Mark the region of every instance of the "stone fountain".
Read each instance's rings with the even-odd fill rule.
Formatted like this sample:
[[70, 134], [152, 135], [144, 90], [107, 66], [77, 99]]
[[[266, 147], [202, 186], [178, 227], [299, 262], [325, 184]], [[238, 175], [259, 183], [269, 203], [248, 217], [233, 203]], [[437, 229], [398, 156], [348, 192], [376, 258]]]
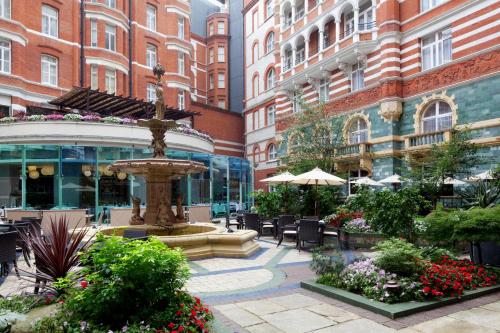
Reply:
[[[165, 157], [165, 151], [167, 147], [165, 140], [165, 134], [167, 130], [178, 126], [174, 120], [164, 120], [165, 109], [161, 79], [165, 72], [164, 68], [159, 64], [154, 67], [153, 72], [157, 79], [156, 88], [156, 113], [154, 118], [145, 120], [139, 120], [138, 125], [142, 127], [148, 127], [152, 134], [152, 140], [151, 147], [153, 151], [153, 157], [149, 159], [129, 160], [119, 160], [112, 164], [110, 170], [118, 172], [125, 172], [131, 174], [144, 176], [146, 181], [146, 188], [147, 204], [145, 213], [143, 218], [134, 214], [131, 219], [130, 224], [142, 224], [159, 226], [169, 229], [183, 228], [187, 227], [183, 212], [182, 207], [180, 202], [176, 203], [178, 208], [175, 215], [172, 209], [172, 200], [171, 195], [172, 181], [188, 174], [203, 172], [208, 169], [202, 163], [187, 160], [169, 159]], [[138, 205], [135, 201], [133, 205]]]

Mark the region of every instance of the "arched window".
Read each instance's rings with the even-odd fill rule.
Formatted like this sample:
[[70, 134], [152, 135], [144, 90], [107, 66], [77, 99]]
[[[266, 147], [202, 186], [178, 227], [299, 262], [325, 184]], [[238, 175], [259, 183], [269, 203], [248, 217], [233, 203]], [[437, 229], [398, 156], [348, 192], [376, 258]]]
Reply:
[[275, 83], [275, 72], [274, 68], [272, 68], [267, 72], [266, 79], [266, 88], [269, 89], [273, 88]]
[[252, 84], [252, 91], [253, 97], [257, 97], [259, 92], [258, 81], [258, 75], [256, 75], [253, 77]]
[[270, 32], [267, 37], [266, 42], [266, 54], [274, 50], [274, 32]]
[[277, 150], [275, 144], [270, 144], [268, 148], [268, 160], [275, 160], [277, 157]]
[[256, 63], [259, 57], [258, 44], [256, 41], [253, 45], [252, 50], [252, 63]]
[[356, 118], [350, 125], [349, 130], [348, 135], [349, 133], [349, 144], [356, 144], [366, 142], [368, 139], [368, 129], [367, 124], [365, 120], [361, 118]]
[[442, 101], [436, 101], [427, 107], [422, 117], [421, 123], [422, 122], [421, 126], [423, 133], [426, 133], [440, 131], [448, 129], [452, 127], [452, 111], [450, 106], [446, 102]]

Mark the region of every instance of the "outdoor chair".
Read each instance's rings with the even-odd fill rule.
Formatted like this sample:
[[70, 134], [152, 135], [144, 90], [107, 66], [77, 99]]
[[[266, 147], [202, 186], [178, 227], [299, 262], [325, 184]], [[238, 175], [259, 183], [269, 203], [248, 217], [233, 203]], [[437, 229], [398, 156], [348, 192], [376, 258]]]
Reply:
[[15, 221], [13, 226], [16, 231], [18, 235], [16, 242], [17, 247], [21, 249], [24, 258], [28, 266], [30, 266], [31, 251], [29, 242], [27, 241], [29, 238], [31, 226], [31, 222], [25, 222]]
[[285, 235], [293, 236], [296, 237], [297, 235], [297, 227], [295, 224], [295, 216], [293, 215], [279, 215], [277, 224], [278, 230], [278, 238], [279, 240], [277, 246], [281, 244], [283, 240]]
[[230, 227], [235, 225], [238, 228], [236, 229], [240, 229], [241, 225], [237, 218], [237, 216], [232, 217], [231, 215], [226, 215], [226, 229], [230, 230]]
[[0, 233], [10, 232], [15, 231], [15, 229], [13, 225], [7, 224], [0, 224]]
[[261, 230], [263, 234], [265, 230], [270, 230], [272, 236], [273, 235], [274, 237], [275, 233], [275, 225], [273, 221], [273, 219], [261, 219]]
[[17, 232], [13, 231], [9, 232], [5, 232], [0, 235], [0, 276], [7, 276], [9, 273], [9, 263], [13, 263], [15, 270], [17, 276], [20, 277], [19, 272], [17, 266], [16, 243], [17, 237]]
[[129, 229], [125, 229], [123, 234], [123, 238], [126, 238], [132, 240], [147, 240], [148, 238], [147, 232], [145, 230]]
[[303, 219], [308, 220], [319, 220], [319, 217], [317, 216], [303, 216]]
[[257, 231], [258, 234], [258, 238], [260, 238], [262, 231], [262, 229], [259, 215], [256, 213], [246, 213], [244, 216], [245, 228], [248, 230], [253, 230]]
[[320, 245], [322, 237], [320, 230], [319, 221], [317, 220], [313, 220], [301, 219], [299, 223], [298, 238], [299, 252], [306, 242], [315, 244]]

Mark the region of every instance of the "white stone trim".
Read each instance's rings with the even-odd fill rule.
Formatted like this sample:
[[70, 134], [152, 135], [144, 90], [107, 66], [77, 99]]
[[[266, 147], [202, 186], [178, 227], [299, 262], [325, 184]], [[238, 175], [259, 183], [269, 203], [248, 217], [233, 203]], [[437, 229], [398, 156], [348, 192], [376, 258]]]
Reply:
[[91, 57], [86, 57], [86, 64], [94, 64], [109, 67], [122, 72], [128, 75], [129, 70], [128, 69], [128, 68], [119, 63], [101, 58]]

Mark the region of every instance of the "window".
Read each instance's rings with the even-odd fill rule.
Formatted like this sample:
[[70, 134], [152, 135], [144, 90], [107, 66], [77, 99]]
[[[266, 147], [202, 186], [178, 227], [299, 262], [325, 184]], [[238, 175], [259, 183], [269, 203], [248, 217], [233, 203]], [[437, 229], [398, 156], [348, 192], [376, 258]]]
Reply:
[[225, 88], [225, 74], [223, 73], [218, 73], [218, 88]]
[[368, 141], [368, 128], [365, 120], [361, 118], [356, 118], [350, 125], [349, 130], [349, 134], [348, 143], [351, 144], [357, 144], [362, 143]]
[[[304, 16], [305, 12], [304, 3], [300, 4], [302, 5], [297, 6], [296, 11], [295, 20], [299, 20], [300, 19]], [[305, 0], [307, 1], [309, 0]]]
[[255, 43], [253, 46], [252, 51], [252, 63], [256, 63], [259, 57], [258, 44], [259, 43]]
[[373, 9], [372, 7], [368, 7], [368, 8], [364, 10], [359, 13], [359, 22], [358, 27], [360, 31], [372, 29], [374, 25], [373, 18]]
[[183, 52], [178, 52], [178, 74], [181, 75], [185, 75], [185, 56]]
[[274, 105], [267, 107], [267, 125], [273, 125], [275, 122], [275, 105]]
[[253, 157], [254, 163], [258, 163], [260, 160], [260, 152], [258, 148], [255, 148], [253, 152]]
[[209, 64], [212, 64], [214, 61], [214, 52], [213, 48], [210, 48], [209, 51]]
[[445, 0], [421, 0], [421, 11], [426, 11], [435, 7], [442, 3]]
[[224, 109], [225, 109], [225, 101], [223, 100], [219, 100], [218, 103], [218, 107]]
[[274, 32], [270, 32], [267, 37], [266, 42], [266, 54], [274, 50]]
[[108, 93], [113, 94], [116, 92], [116, 71], [112, 69], [106, 69], [105, 76], [105, 88]]
[[283, 68], [284, 71], [290, 70], [292, 66], [292, 60], [293, 54], [291, 49], [289, 49], [285, 51], [284, 63]]
[[451, 61], [452, 57], [452, 52], [451, 29], [447, 29], [435, 33], [422, 39], [422, 69], [425, 70], [438, 66]]
[[268, 150], [268, 160], [275, 160], [277, 157], [277, 150], [275, 144], [270, 144]]
[[268, 72], [266, 78], [266, 88], [269, 89], [273, 88], [275, 83], [275, 72], [274, 68], [271, 68]]
[[214, 89], [214, 78], [213, 74], [209, 74], [209, 89]]
[[156, 31], [156, 7], [153, 6], [148, 4], [147, 6], [146, 13], [146, 18], [147, 28], [150, 30]]
[[185, 109], [185, 94], [184, 90], [179, 90], [178, 93], [178, 109]]
[[301, 97], [299, 92], [295, 91], [293, 92], [292, 103], [292, 109], [293, 113], [296, 113], [301, 111]]
[[157, 63], [157, 50], [156, 46], [149, 44], [147, 45], [146, 54], [146, 66], [150, 68], [153, 68]]
[[179, 17], [178, 20], [178, 38], [180, 39], [184, 39], [185, 33], [185, 21], [184, 17]]
[[98, 43], [98, 34], [97, 21], [95, 20], [91, 20], [90, 23], [91, 28], [90, 37], [91, 41], [90, 42], [90, 46], [93, 47], [97, 47]]
[[155, 84], [149, 83], [147, 84], [146, 95], [146, 100], [149, 102], [156, 102], [156, 91]]
[[305, 45], [302, 45], [297, 49], [296, 54], [296, 65], [302, 63], [304, 61], [305, 57]]
[[11, 71], [11, 43], [8, 41], [4, 40], [0, 40], [0, 72], [5, 73], [10, 73]]
[[217, 26], [217, 33], [220, 34], [224, 34], [225, 26], [225, 25], [224, 21], [218, 21]]
[[49, 6], [43, 5], [42, 8], [42, 33], [48, 35], [55, 37], [58, 37], [58, 11], [54, 8]]
[[218, 49], [218, 62], [225, 62], [225, 50], [224, 46], [219, 46]]
[[424, 133], [434, 132], [446, 130], [452, 128], [452, 111], [449, 105], [442, 101], [438, 101], [431, 104], [426, 110], [423, 115], [422, 119], [422, 123], [421, 127]]
[[322, 79], [320, 80], [319, 89], [319, 101], [323, 103], [328, 101], [329, 99], [329, 80], [327, 79]]
[[11, 17], [11, 0], [0, 0], [0, 17], [7, 19], [10, 19]]
[[289, 11], [285, 12], [285, 18], [284, 25], [284, 29], [288, 28], [292, 23], [292, 15], [291, 8]]
[[273, 0], [267, 0], [265, 4], [266, 4], [266, 18], [268, 18], [274, 14]]
[[351, 90], [354, 91], [361, 89], [364, 87], [364, 69], [360, 64], [356, 64], [352, 66], [351, 81]]
[[254, 11], [252, 15], [252, 20], [253, 28], [253, 32], [254, 30], [255, 32], [258, 27], [258, 12], [256, 11]]
[[258, 77], [257, 75], [253, 77], [252, 84], [252, 97], [256, 97], [258, 94]]
[[341, 39], [346, 37], [350, 35], [354, 32], [354, 15], [352, 12], [347, 15], [347, 19], [344, 25], [344, 34], [345, 35], [341, 36]]
[[94, 64], [93, 63], [90, 67], [91, 83], [91, 89], [98, 89], [98, 66]]
[[116, 8], [116, 0], [106, 0], [105, 2], [106, 6], [110, 7], [111, 8]]
[[116, 51], [116, 27], [111, 25], [106, 25], [105, 28], [105, 48], [112, 51]]
[[42, 55], [41, 60], [41, 83], [46, 85], [57, 86], [58, 84], [58, 62], [57, 58], [50, 56], [46, 55]]
[[209, 36], [212, 36], [214, 33], [214, 27], [212, 23], [210, 23], [209, 26]]

